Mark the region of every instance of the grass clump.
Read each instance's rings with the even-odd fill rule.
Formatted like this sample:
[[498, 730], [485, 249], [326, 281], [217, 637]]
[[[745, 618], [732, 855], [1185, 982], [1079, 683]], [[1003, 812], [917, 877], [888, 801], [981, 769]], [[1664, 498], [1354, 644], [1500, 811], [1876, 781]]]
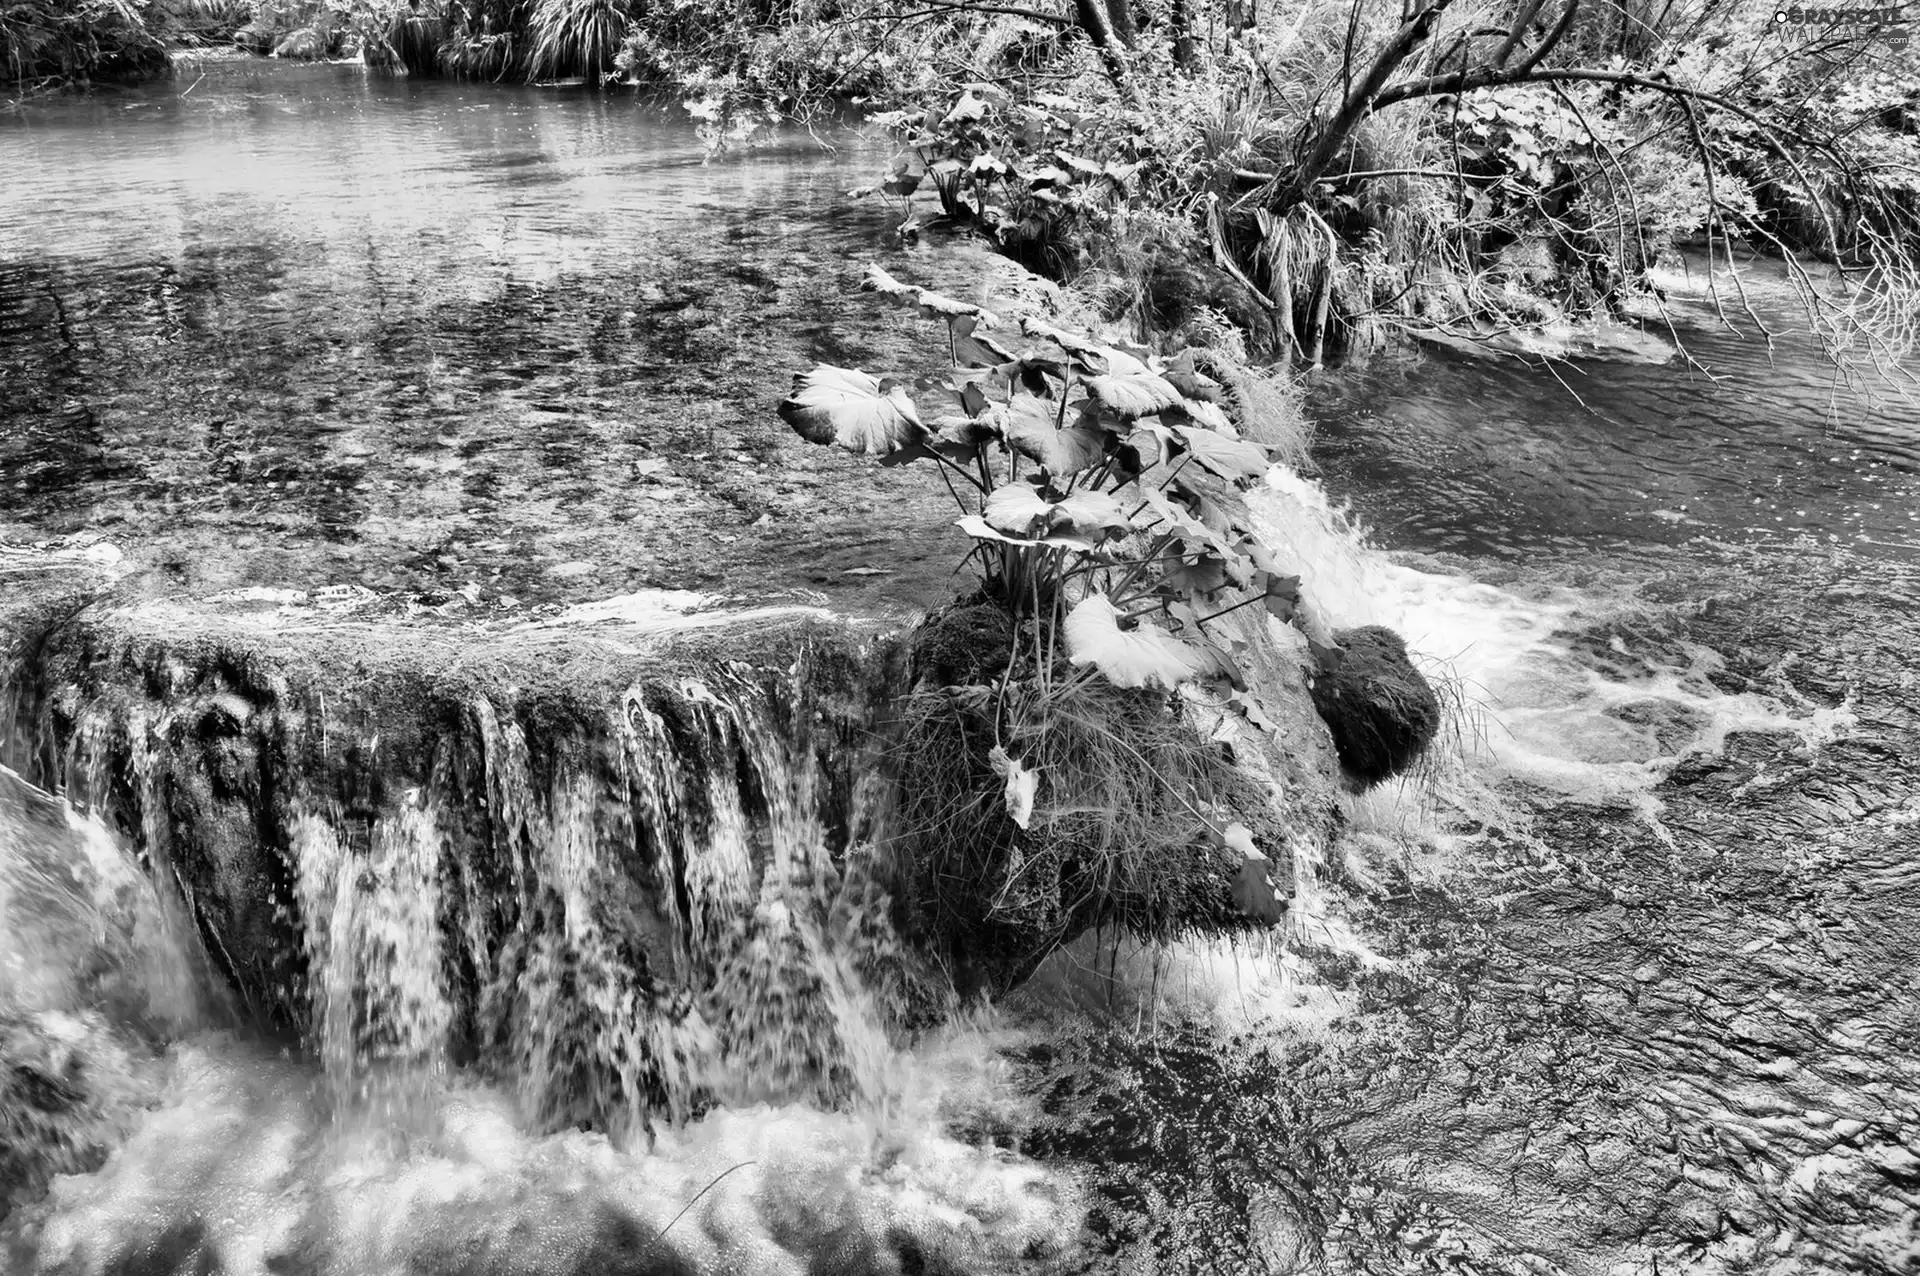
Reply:
[[532, 9], [529, 27], [531, 75], [537, 79], [582, 76], [594, 82], [610, 74], [629, 25], [629, 6], [622, 0], [537, 0]]
[[[919, 938], [945, 950], [962, 986], [1001, 989], [1020, 982], [1051, 951], [1092, 929], [1118, 928], [1150, 942], [1254, 928], [1258, 920], [1230, 903], [1239, 860], [1217, 833], [1223, 822], [1238, 817], [1271, 827], [1266, 794], [1221, 745], [1213, 744], [1165, 695], [1090, 683], [1065, 696], [1047, 697], [1028, 687], [1015, 693], [1007, 725], [996, 731], [991, 706], [972, 688], [927, 689], [906, 697], [890, 727], [886, 763], [893, 801], [884, 814], [882, 851]], [[1031, 813], [1023, 827], [1005, 803], [1005, 775], [995, 764], [996, 749], [1020, 756], [1037, 777]]]

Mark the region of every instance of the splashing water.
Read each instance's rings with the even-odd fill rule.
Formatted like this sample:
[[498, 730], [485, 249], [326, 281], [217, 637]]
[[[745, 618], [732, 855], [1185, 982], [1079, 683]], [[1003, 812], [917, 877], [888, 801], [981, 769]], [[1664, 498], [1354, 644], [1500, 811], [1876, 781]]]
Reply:
[[[1512, 591], [1436, 565], [1402, 561], [1368, 547], [1364, 532], [1330, 504], [1322, 488], [1277, 465], [1254, 509], [1262, 534], [1303, 568], [1316, 621], [1329, 628], [1379, 624], [1399, 630], [1415, 658], [1452, 701], [1456, 742], [1477, 760], [1484, 780], [1517, 780], [1582, 800], [1630, 802], [1653, 820], [1659, 811], [1649, 792], [1684, 751], [1715, 751], [1735, 731], [1791, 730], [1811, 744], [1834, 738], [1852, 721], [1848, 709], [1815, 707], [1783, 680], [1778, 695], [1724, 692], [1709, 679], [1724, 666], [1719, 654], [1697, 643], [1662, 640], [1631, 607], [1561, 584], [1535, 584]], [[1404, 786], [1391, 786], [1362, 809], [1399, 797]], [[1603, 641], [1603, 654], [1587, 649]]]
[[[83, 1049], [99, 1092], [71, 1099], [56, 1136], [37, 1135], [19, 1208], [0, 1230], [0, 1255], [21, 1272], [311, 1270], [315, 1273], [902, 1270], [937, 1261], [962, 1271], [1046, 1270], [1076, 1247], [1085, 1206], [1074, 1178], [949, 1131], [1023, 1128], [1034, 1116], [1009, 1080], [1004, 1052], [1128, 988], [1136, 1027], [1178, 1015], [1320, 1040], [1357, 1009], [1354, 994], [1317, 978], [1310, 954], [1394, 970], [1346, 921], [1327, 864], [1363, 879], [1354, 848], [1439, 790], [1484, 820], [1509, 780], [1657, 813], [1650, 788], [1677, 757], [1747, 725], [1791, 728], [1812, 740], [1843, 725], [1845, 712], [1713, 687], [1711, 652], [1670, 641], [1632, 661], [1604, 603], [1570, 589], [1504, 589], [1373, 552], [1316, 488], [1281, 466], [1255, 503], [1268, 535], [1306, 574], [1321, 628], [1387, 622], [1477, 698], [1489, 723], [1451, 765], [1350, 803], [1341, 846], [1293, 846], [1293, 918], [1265, 949], [1180, 946], [1076, 983], [1068, 953], [1001, 1020], [969, 1022], [906, 1047], [894, 1033], [884, 901], [832, 854], [851, 826], [798, 661], [774, 683], [720, 664], [631, 686], [597, 719], [469, 685], [423, 691], [438, 738], [306, 699], [287, 676], [134, 653], [122, 668], [72, 680], [55, 714], [8, 710], [98, 819], [50, 803], [90, 884], [48, 907], [49, 860], [16, 834], [0, 848], [6, 906], [68, 936], [106, 934], [107, 969], [140, 974], [114, 1008], [58, 972], [86, 967], [24, 942], [5, 951], [37, 1007], [6, 1022], [5, 1050], [51, 1078]], [[302, 1038], [302, 1055], [210, 1026], [194, 934], [211, 929], [229, 972], [258, 971], [217, 896], [273, 880], [272, 943], [298, 959], [274, 984], [243, 978], [255, 1005], [281, 1005]], [[220, 794], [279, 791], [281, 829], [220, 826]], [[141, 866], [107, 833], [105, 820], [138, 831]]]
[[108, 829], [0, 767], [0, 1220], [16, 1203], [37, 1196], [52, 1173], [78, 1173], [97, 1166], [132, 1123], [152, 1078], [155, 1042], [206, 1024], [216, 1004], [202, 989], [196, 955], [182, 937], [179, 918], [122, 850]]
[[[964, 1271], [1047, 1270], [1077, 1235], [1072, 1183], [1017, 1157], [946, 1134], [958, 1117], [1008, 1106], [997, 1047], [1012, 1037], [986, 1019], [905, 1045], [893, 1027], [898, 968], [883, 894], [830, 853], [850, 825], [802, 658], [772, 679], [737, 663], [642, 680], [598, 716], [458, 684], [372, 718], [340, 690], [309, 702], [293, 674], [135, 646], [69, 677], [56, 705], [39, 702], [17, 669], [8, 721], [101, 818], [83, 817], [10, 776], [52, 835], [22, 838], [25, 816], [0, 826], [0, 904], [69, 943], [51, 947], [20, 926], [7, 930], [8, 985], [35, 1004], [0, 1017], [0, 1049], [59, 1081], [60, 1049], [88, 1054], [93, 1076], [123, 1073], [116, 1101], [76, 1093], [63, 1129], [26, 1150], [16, 1212], [0, 1224], [0, 1266], [11, 1272], [199, 1271], [332, 1273], [899, 1270], [929, 1263]], [[217, 1028], [192, 999], [164, 1004], [157, 994], [190, 988], [193, 916], [220, 938], [220, 957], [254, 1012], [287, 1016], [304, 1049]], [[101, 821], [139, 830], [147, 870], [163, 865], [189, 910], [170, 923], [147, 874]], [[62, 975], [106, 922], [109, 997]], [[120, 1022], [151, 1025], [136, 1041]]]

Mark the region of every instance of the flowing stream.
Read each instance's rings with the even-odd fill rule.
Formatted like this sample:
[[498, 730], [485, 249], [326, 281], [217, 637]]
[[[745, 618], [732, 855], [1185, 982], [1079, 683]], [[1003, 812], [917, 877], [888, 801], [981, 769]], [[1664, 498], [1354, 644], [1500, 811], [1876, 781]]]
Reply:
[[[1683, 340], [1706, 369], [1593, 362], [1548, 369], [1438, 354], [1383, 356], [1315, 383], [1315, 476], [1277, 466], [1257, 508], [1332, 623], [1397, 627], [1452, 708], [1445, 745], [1416, 776], [1345, 803], [1339, 837], [1295, 861], [1291, 918], [1261, 946], [1076, 947], [995, 1009], [965, 1008], [911, 1038], [889, 1028], [915, 1010], [864, 883], [834, 868], [864, 801], [847, 779], [867, 631], [812, 646], [792, 633], [849, 614], [884, 624], [943, 596], [959, 539], [923, 482], [799, 444], [771, 413], [790, 373], [816, 360], [907, 372], [944, 358], [853, 291], [862, 262], [962, 293], [1006, 268], [965, 244], [886, 247], [887, 210], [845, 198], [877, 156], [800, 138], [708, 161], [691, 128], [628, 99], [367, 78], [357, 69], [216, 61], [167, 87], [32, 105], [0, 118], [0, 617], [45, 625], [47, 561], [120, 577], [85, 639], [10, 648], [0, 708], [0, 1130], [0, 1270], [21, 1275], [760, 1272], [1909, 1273], [1920, 1271], [1920, 619], [1920, 411], [1836, 389], [1804, 338], [1765, 344], [1710, 323], [1694, 280], [1668, 280]], [[1792, 296], [1763, 279], [1755, 306], [1785, 329]]]

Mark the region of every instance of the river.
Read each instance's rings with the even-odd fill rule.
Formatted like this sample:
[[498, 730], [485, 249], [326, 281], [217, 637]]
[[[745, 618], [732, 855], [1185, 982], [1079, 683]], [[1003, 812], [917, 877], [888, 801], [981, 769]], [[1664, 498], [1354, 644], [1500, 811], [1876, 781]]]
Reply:
[[[0, 786], [0, 1055], [14, 1070], [0, 1091], [0, 1262], [24, 1273], [755, 1272], [1916, 1273], [1920, 1263], [1920, 788], [1920, 413], [1892, 391], [1870, 405], [1834, 384], [1781, 279], [1756, 265], [1756, 309], [1783, 331], [1773, 346], [1713, 323], [1690, 278], [1667, 279], [1680, 337], [1702, 368], [1593, 361], [1546, 367], [1411, 350], [1323, 374], [1310, 389], [1316, 476], [1276, 470], [1264, 514], [1335, 623], [1395, 625], [1455, 708], [1444, 750], [1417, 776], [1347, 803], [1340, 840], [1296, 867], [1293, 919], [1263, 949], [1075, 950], [1007, 1000], [896, 1051], [861, 1037], [857, 981], [810, 951], [853, 1093], [796, 1096], [769, 1082], [649, 1132], [616, 1131], [457, 1057], [372, 1098], [361, 1063], [307, 1047], [224, 991], [164, 864], [127, 858], [128, 831], [16, 782]], [[966, 244], [888, 245], [889, 209], [847, 198], [881, 153], [853, 138], [831, 153], [803, 134], [712, 158], [683, 121], [623, 97], [375, 79], [354, 68], [215, 61], [167, 86], [27, 105], [0, 118], [0, 542], [94, 554], [144, 598], [366, 597], [460, 628], [651, 589], [894, 619], [941, 598], [959, 538], [921, 482], [800, 444], [771, 412], [791, 373], [817, 360], [908, 372], [943, 360], [855, 290], [864, 262], [955, 292], [1006, 268]], [[339, 988], [314, 992], [316, 1014], [378, 991], [404, 1024], [444, 1031], [446, 992], [418, 978], [465, 885], [437, 875], [430, 852], [453, 813], [424, 804], [380, 828], [370, 885], [313, 824], [293, 840], [287, 890], [334, 929], [304, 942]], [[809, 757], [751, 748], [751, 727], [782, 720], [778, 694], [714, 686], [734, 717], [699, 710], [700, 749], [736, 749], [756, 791], [812, 784]], [[625, 1051], [633, 1013], [609, 1002], [585, 1039], [503, 1010], [503, 1045], [560, 1077], [556, 1041]], [[512, 809], [511, 742], [490, 726], [484, 802]], [[527, 867], [569, 900], [593, 866], [570, 860]], [[802, 862], [821, 835], [797, 807], [773, 822]], [[688, 776], [665, 768], [649, 810], [685, 810]], [[563, 910], [576, 954], [597, 943], [594, 914]], [[286, 641], [346, 644], [345, 631], [306, 623]]]

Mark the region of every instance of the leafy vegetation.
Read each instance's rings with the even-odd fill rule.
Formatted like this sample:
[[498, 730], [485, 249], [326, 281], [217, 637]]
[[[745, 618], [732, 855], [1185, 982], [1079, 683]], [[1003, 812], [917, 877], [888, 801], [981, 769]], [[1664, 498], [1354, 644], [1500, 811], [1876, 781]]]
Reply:
[[1682, 242], [1702, 246], [1733, 279], [1723, 300], [1738, 310], [1738, 254], [1812, 252], [1837, 264], [1845, 281], [1839, 297], [1800, 274], [1806, 309], [1835, 357], [1892, 369], [1912, 341], [1920, 287], [1920, 69], [1870, 26], [1782, 28], [1761, 11], [1699, 0], [1648, 7], [1625, 0], [1429, 0], [1397, 6], [1294, 0], [1243, 18], [1177, 6], [1142, 18], [1121, 0], [1088, 0], [1075, 6], [1076, 41], [1061, 47], [1046, 70], [994, 73], [878, 117], [903, 143], [893, 170], [873, 191], [905, 198], [931, 187], [941, 219], [969, 224], [1024, 261], [1108, 298], [1110, 316], [1147, 326], [1164, 305], [1153, 272], [1172, 257], [1224, 274], [1256, 316], [1254, 342], [1285, 358], [1316, 364], [1327, 350], [1397, 329], [1485, 338], [1517, 326], [1658, 314], [1662, 302], [1649, 273]]
[[[1075, 284], [1145, 341], [1156, 331], [1217, 343], [1243, 331], [1252, 351], [1306, 364], [1397, 331], [1489, 340], [1517, 328], [1661, 315], [1655, 270], [1685, 244], [1713, 257], [1714, 301], [1751, 326], [1737, 268], [1745, 252], [1818, 254], [1839, 268], [1837, 290], [1797, 273], [1805, 308], [1837, 363], [1895, 371], [1920, 327], [1920, 64], [1875, 23], [1774, 22], [1772, 10], [1714, 0], [1286, 0], [1267, 6], [1182, 0], [940, 0], [903, 10], [884, 0], [254, 0], [247, 41], [290, 57], [359, 50], [369, 63], [419, 74], [510, 80], [575, 77], [679, 91], [716, 142], [858, 102], [901, 141], [898, 160], [869, 190], [906, 201], [905, 233], [939, 219], [967, 225], [1031, 267]], [[79, 78], [162, 67], [165, 37], [145, 29], [162, 3], [216, 7], [227, 0], [16, 0], [0, 20], [0, 62], [13, 80]]]
[[[235, 42], [252, 52], [286, 58], [310, 60], [341, 56], [350, 44], [356, 15], [355, 7], [344, 0], [327, 0], [317, 4], [310, 0], [254, 0], [248, 19], [235, 34]], [[357, 6], [363, 22], [368, 11], [364, 2]]]
[[148, 27], [146, 8], [129, 0], [11, 0], [0, 8], [0, 82], [30, 87], [76, 82], [129, 81], [150, 78], [164, 73], [169, 63], [165, 44]]
[[[903, 283], [870, 266], [866, 287], [893, 303], [942, 323], [952, 369], [945, 378], [912, 386], [825, 364], [799, 375], [779, 414], [804, 439], [935, 474], [954, 498], [979, 584], [964, 606], [934, 625], [918, 688], [902, 712], [891, 847], [941, 932], [997, 930], [996, 947], [1034, 959], [1086, 927], [1116, 922], [1147, 936], [1272, 919], [1279, 907], [1255, 831], [1274, 837], [1269, 795], [1213, 743], [1220, 728], [1257, 735], [1273, 718], [1243, 663], [1272, 648], [1269, 620], [1295, 620], [1301, 582], [1261, 542], [1243, 492], [1269, 470], [1268, 450], [1244, 435], [1209, 356], [1193, 348], [1165, 358], [1025, 318], [1018, 350], [992, 336], [999, 318], [977, 306]], [[1323, 662], [1337, 658], [1331, 645], [1313, 644]]]

